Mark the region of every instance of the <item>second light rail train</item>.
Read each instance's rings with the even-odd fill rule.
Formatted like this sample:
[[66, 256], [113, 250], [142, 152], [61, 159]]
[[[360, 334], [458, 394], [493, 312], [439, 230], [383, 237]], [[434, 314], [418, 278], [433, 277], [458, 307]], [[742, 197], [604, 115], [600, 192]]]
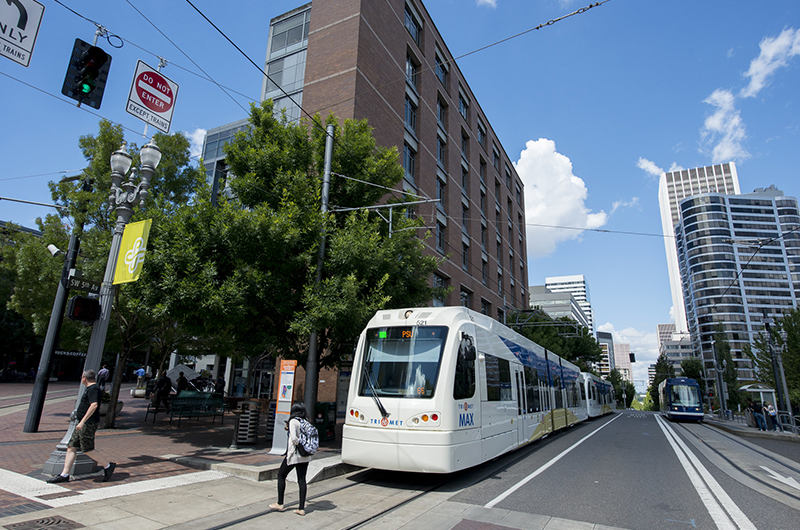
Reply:
[[612, 412], [616, 404], [612, 384], [592, 374], [583, 373], [574, 365], [487, 316], [462, 307], [442, 307], [378, 311], [360, 335], [354, 358], [342, 444], [342, 462], [365, 467], [402, 471], [448, 473], [475, 466], [578, 422]]

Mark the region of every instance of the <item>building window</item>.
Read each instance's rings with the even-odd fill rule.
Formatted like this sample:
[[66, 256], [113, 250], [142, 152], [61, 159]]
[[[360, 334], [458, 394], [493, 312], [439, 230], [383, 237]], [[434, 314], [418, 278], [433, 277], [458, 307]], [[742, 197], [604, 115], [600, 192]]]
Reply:
[[481, 302], [481, 306], [480, 313], [484, 315], [489, 316], [491, 312], [491, 304], [487, 301], [482, 299]]
[[445, 253], [445, 236], [446, 238], [445, 230], [446, 228], [444, 224], [438, 221], [437, 220], [436, 243], [438, 252]]
[[406, 66], [406, 81], [415, 91], [418, 90], [418, 65], [410, 55], [407, 55]]
[[497, 280], [498, 282], [498, 295], [502, 296], [503, 294], [503, 278], [502, 271], [498, 270]]
[[505, 165], [505, 177], [506, 185], [507, 189], [511, 190], [511, 173], [509, 168], [508, 165]]
[[[499, 180], [496, 179], [494, 189], [495, 187], [495, 201], [499, 208], [501, 193], [500, 191], [501, 189]], [[498, 215], [498, 219], [499, 221], [499, 217]]]
[[462, 191], [465, 196], [469, 197], [469, 170], [463, 166], [461, 168], [461, 181]]
[[497, 244], [497, 251], [498, 269], [502, 269], [503, 265], [502, 256], [503, 256], [502, 251], [502, 242], [498, 241]]
[[435, 57], [435, 73], [437, 77], [445, 88], [447, 88], [448, 74], [448, 68], [445, 62], [441, 57], [437, 50]]
[[[434, 273], [433, 278], [433, 288], [446, 288], [446, 279], [439, 275]], [[442, 307], [445, 305], [445, 301], [443, 297], [435, 297], [432, 302], [432, 307]]]
[[478, 142], [485, 150], [486, 144], [486, 129], [482, 122], [478, 119]]
[[447, 130], [446, 123], [447, 125], [447, 106], [441, 99], [437, 99], [437, 121], [440, 127], [445, 131]]
[[486, 249], [487, 231], [487, 230], [485, 226], [481, 225], [481, 244], [482, 248], [485, 252]]
[[405, 26], [415, 43], [420, 47], [421, 26], [416, 17], [411, 11], [407, 5], [405, 11]]
[[482, 217], [486, 218], [486, 194], [481, 189], [480, 196], [480, 210]]
[[467, 235], [469, 234], [468, 228], [469, 216], [469, 207], [462, 203], [462, 232]]
[[522, 204], [521, 189], [519, 185], [520, 184], [515, 184], [515, 189], [516, 199], [518, 206], [522, 207], [523, 205]]
[[482, 259], [482, 267], [481, 272], [482, 282], [484, 285], [488, 285], [488, 263], [487, 261]]
[[413, 184], [416, 185], [414, 181], [415, 175], [416, 153], [413, 149], [408, 143], [404, 143], [404, 149], [403, 166], [405, 170], [405, 175], [406, 179]]
[[469, 103], [467, 99], [459, 92], [459, 112], [465, 121], [469, 122]]
[[469, 247], [466, 243], [462, 243], [462, 268], [466, 271], [468, 271], [469, 267]]
[[413, 101], [412, 101], [407, 94], [405, 97], [405, 124], [408, 129], [416, 135], [416, 130], [417, 108]]
[[486, 168], [486, 164], [485, 160], [481, 157], [479, 163], [479, 175], [481, 183], [485, 185]]
[[462, 130], [461, 143], [461, 155], [464, 160], [467, 161], [469, 160], [469, 138]]
[[500, 160], [499, 152], [497, 150], [496, 146], [493, 147], [492, 158], [492, 163], [494, 168], [499, 172]]
[[443, 169], [446, 168], [446, 141], [437, 135], [437, 162]]
[[471, 308], [471, 297], [472, 299], [471, 293], [468, 292], [464, 290], [461, 290], [460, 297], [460, 304], [462, 307]]
[[441, 210], [444, 213], [446, 210], [446, 182], [439, 178], [437, 178], [437, 198], [439, 201], [437, 204], [437, 208]]

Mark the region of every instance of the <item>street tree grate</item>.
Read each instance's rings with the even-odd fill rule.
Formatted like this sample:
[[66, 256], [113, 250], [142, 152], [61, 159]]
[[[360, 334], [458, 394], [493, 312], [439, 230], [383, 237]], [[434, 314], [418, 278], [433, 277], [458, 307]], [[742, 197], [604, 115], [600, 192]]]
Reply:
[[2, 528], [9, 530], [70, 530], [82, 528], [86, 527], [79, 523], [70, 520], [60, 516], [54, 516], [25, 522], [7, 525]]

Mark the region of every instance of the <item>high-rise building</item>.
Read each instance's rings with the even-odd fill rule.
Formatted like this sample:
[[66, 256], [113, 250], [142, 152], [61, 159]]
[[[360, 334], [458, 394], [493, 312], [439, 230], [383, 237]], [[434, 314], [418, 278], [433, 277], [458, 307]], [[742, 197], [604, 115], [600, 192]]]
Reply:
[[529, 302], [531, 308], [540, 308], [552, 318], [557, 319], [565, 317], [572, 319], [585, 328], [591, 329], [589, 322], [578, 302], [570, 292], [560, 292], [554, 293], [542, 285], [540, 286], [529, 286]]
[[633, 384], [633, 380], [630, 345], [629, 343], [614, 343], [615, 368], [619, 371], [623, 381], [629, 382]]
[[677, 332], [675, 323], [670, 323], [666, 324], [657, 324], [659, 355], [665, 354], [669, 363], [674, 367], [676, 374], [681, 374], [681, 364], [684, 359], [694, 357], [694, 352], [690, 335], [688, 332]]
[[568, 292], [572, 294], [585, 314], [588, 324], [589, 329], [594, 333], [594, 321], [588, 286], [584, 275], [573, 275], [569, 276], [549, 277], [545, 278], [545, 287], [553, 293]]
[[721, 328], [731, 348], [731, 353], [737, 368], [740, 382], [752, 382], [754, 378], [752, 363], [742, 350], [758, 332], [764, 331], [763, 316], [777, 317], [796, 306], [800, 295], [800, 213], [797, 200], [772, 187], [741, 195], [726, 195], [718, 193], [708, 193], [684, 199], [680, 204], [681, 220], [676, 229], [676, 241], [689, 327], [695, 355], [703, 358], [708, 379], [715, 379], [712, 345], [717, 327]]
[[602, 359], [597, 369], [602, 378], [606, 378], [611, 371], [615, 369], [615, 357], [613, 337], [611, 333], [598, 331], [596, 335], [599, 344], [603, 353]]
[[291, 120], [318, 113], [323, 117], [333, 112], [338, 119], [367, 119], [378, 145], [397, 148], [406, 175], [397, 188], [440, 201], [415, 206], [415, 214], [424, 219], [434, 235], [426, 241], [427, 253], [447, 258], [431, 280], [433, 285], [453, 287], [446, 300], [432, 300], [431, 305], [462, 305], [502, 320], [507, 310], [527, 308], [526, 235], [524, 217], [524, 185], [421, 0], [389, 0], [375, 3], [351, 0], [316, 0], [270, 20], [262, 99], [272, 99], [277, 112], [284, 111]]
[[675, 228], [680, 221], [679, 204], [684, 198], [704, 193], [739, 194], [740, 190], [735, 162], [662, 173], [659, 182], [659, 200], [662, 222], [673, 305], [673, 316], [678, 332], [688, 332], [688, 326], [683, 297], [683, 289], [674, 238]]
[[216, 201], [218, 195], [226, 189], [228, 181], [228, 169], [225, 161], [224, 146], [233, 140], [236, 133], [245, 129], [249, 126], [249, 122], [246, 118], [225, 125], [207, 130], [202, 150], [202, 158], [206, 170], [207, 180], [212, 189], [212, 201]]

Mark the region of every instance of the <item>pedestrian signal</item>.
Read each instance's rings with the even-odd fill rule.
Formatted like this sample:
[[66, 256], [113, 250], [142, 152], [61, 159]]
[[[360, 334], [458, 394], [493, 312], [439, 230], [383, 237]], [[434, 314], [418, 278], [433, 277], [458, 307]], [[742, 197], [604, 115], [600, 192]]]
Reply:
[[91, 298], [83, 296], [75, 296], [70, 299], [67, 308], [67, 316], [73, 320], [83, 322], [93, 322], [99, 318], [100, 314], [100, 307], [99, 300], [95, 298]]

